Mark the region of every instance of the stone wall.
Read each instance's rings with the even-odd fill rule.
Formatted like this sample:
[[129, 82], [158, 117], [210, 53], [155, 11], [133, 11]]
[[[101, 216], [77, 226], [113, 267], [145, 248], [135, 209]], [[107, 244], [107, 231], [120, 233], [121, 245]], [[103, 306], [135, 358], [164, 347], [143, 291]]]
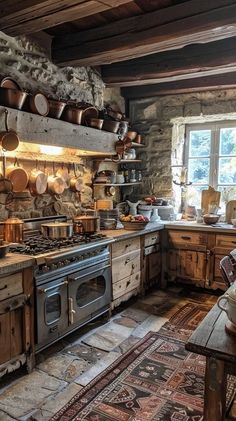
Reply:
[[177, 170], [172, 168], [172, 165], [182, 165], [183, 161], [183, 153], [185, 129], [185, 125], [192, 123], [232, 119], [236, 119], [236, 89], [224, 90], [188, 94], [163, 96], [144, 99], [139, 99], [130, 101], [130, 117], [133, 128], [143, 135], [143, 142], [146, 146], [139, 153], [141, 159], [145, 160], [146, 166], [146, 170], [142, 186], [137, 193], [133, 194], [132, 198], [135, 200], [153, 192], [158, 196], [162, 196], [173, 197], [173, 176]]
[[70, 99], [78, 101], [85, 101], [91, 103], [99, 108], [103, 107], [103, 100], [104, 84], [98, 72], [90, 67], [68, 67], [60, 68], [52, 63], [46, 52], [43, 48], [24, 37], [12, 38], [1, 32], [0, 33], [0, 76], [10, 76], [16, 80], [22, 88], [32, 93], [40, 91], [54, 98]]

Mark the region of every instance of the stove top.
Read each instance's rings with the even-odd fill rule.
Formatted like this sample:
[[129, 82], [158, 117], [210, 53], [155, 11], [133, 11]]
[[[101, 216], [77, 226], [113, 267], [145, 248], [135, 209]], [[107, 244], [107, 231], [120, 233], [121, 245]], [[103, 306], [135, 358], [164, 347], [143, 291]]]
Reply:
[[93, 234], [83, 235], [74, 235], [70, 238], [66, 239], [52, 239], [46, 238], [41, 235], [29, 237], [30, 238], [25, 239], [24, 243], [20, 244], [14, 244], [10, 246], [10, 253], [18, 253], [26, 255], [36, 256], [44, 254], [44, 253], [59, 252], [63, 249], [79, 246], [88, 245], [88, 244], [98, 242], [107, 238], [107, 236], [98, 232]]

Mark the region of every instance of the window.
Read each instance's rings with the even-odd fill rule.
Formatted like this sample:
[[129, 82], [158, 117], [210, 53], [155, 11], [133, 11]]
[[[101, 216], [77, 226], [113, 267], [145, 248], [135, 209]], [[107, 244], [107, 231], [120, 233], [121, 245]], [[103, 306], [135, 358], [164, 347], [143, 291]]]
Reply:
[[188, 182], [191, 182], [197, 191], [205, 189], [210, 185], [216, 189], [225, 192], [236, 187], [236, 121], [232, 122], [224, 122], [208, 124], [202, 124], [186, 126], [185, 166], [188, 170]]

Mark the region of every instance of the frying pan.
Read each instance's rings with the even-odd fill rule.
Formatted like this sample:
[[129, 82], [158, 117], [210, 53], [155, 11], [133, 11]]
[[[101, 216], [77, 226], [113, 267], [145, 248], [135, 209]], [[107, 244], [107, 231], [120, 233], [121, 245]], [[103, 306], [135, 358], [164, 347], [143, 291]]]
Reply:
[[8, 114], [8, 110], [6, 109], [5, 109], [5, 131], [1, 132], [0, 133], [0, 142], [3, 149], [7, 151], [11, 151], [15, 150], [18, 146], [20, 141], [18, 136], [16, 132], [15, 131], [11, 129], [9, 131], [7, 121]]
[[53, 175], [50, 175], [48, 178], [48, 189], [50, 193], [57, 194], [59, 195], [63, 193], [65, 188], [65, 183], [62, 177], [56, 175], [55, 172], [55, 164], [53, 161]]
[[46, 173], [45, 172], [45, 168], [44, 166], [44, 171], [42, 171], [39, 169], [38, 168], [38, 160], [36, 160], [36, 165], [35, 169], [32, 170], [29, 177], [29, 187], [32, 194], [35, 195], [41, 194], [45, 193], [45, 192], [47, 188], [47, 183], [48, 177]]
[[12, 182], [13, 189], [12, 189], [14, 193], [21, 192], [26, 189], [29, 179], [28, 175], [24, 168], [20, 166], [19, 166], [17, 158], [15, 158], [15, 160], [14, 164], [7, 167], [6, 171], [6, 175], [8, 179]]
[[71, 190], [75, 192], [80, 192], [81, 190], [81, 185], [82, 185], [81, 181], [82, 181], [81, 179], [77, 177], [75, 165], [75, 163], [73, 163], [74, 176], [71, 177], [69, 181], [70, 187]]

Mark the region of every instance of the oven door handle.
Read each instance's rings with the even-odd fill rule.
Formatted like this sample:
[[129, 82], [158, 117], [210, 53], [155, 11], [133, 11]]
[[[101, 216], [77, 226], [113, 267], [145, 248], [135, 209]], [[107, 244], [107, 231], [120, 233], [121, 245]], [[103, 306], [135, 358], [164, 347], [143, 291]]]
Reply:
[[73, 324], [74, 322], [74, 315], [76, 312], [73, 307], [74, 303], [73, 302], [73, 298], [69, 297], [71, 298], [68, 298], [69, 310], [69, 324]]
[[73, 277], [69, 276], [69, 281], [77, 281], [82, 279], [85, 278], [89, 277], [89, 276], [94, 274], [95, 273], [99, 274], [103, 273], [106, 268], [110, 267], [110, 264], [105, 266], [100, 269], [96, 268], [95, 270], [88, 272], [85, 274], [81, 276], [75, 277]]
[[59, 287], [63, 285], [67, 285], [68, 283], [68, 281], [66, 280], [62, 282], [53, 286], [49, 287], [44, 289], [38, 288], [38, 291], [41, 293], [47, 293], [49, 291]]

